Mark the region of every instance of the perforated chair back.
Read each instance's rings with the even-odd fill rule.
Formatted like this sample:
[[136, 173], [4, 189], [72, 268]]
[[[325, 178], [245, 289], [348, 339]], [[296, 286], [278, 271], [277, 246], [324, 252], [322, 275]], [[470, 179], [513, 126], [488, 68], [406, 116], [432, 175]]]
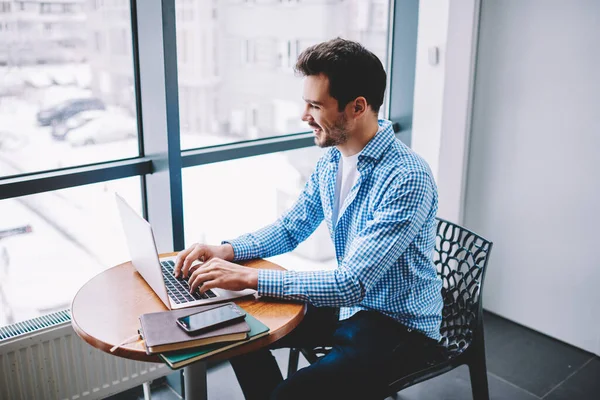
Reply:
[[434, 261], [438, 274], [443, 280], [442, 294], [444, 302], [441, 327], [442, 343], [452, 354], [461, 353], [472, 343], [474, 332], [481, 327], [480, 323], [482, 316], [481, 290], [492, 243], [478, 235], [462, 227], [445, 220], [438, 218], [435, 252]]

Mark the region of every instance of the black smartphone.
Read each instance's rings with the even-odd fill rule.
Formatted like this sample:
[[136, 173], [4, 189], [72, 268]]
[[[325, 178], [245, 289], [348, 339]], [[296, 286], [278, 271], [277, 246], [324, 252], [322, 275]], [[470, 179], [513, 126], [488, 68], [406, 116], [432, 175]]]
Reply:
[[245, 318], [245, 313], [234, 304], [232, 303], [228, 303], [221, 306], [208, 310], [204, 310], [188, 316], [181, 317], [176, 320], [178, 325], [187, 332], [191, 334], [198, 334], [241, 320]]

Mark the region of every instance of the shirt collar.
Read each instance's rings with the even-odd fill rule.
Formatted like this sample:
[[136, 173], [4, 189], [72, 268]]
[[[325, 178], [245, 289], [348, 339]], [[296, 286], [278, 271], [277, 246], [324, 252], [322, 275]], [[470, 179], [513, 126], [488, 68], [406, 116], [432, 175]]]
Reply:
[[[380, 159], [387, 148], [395, 139], [391, 121], [385, 120], [378, 120], [379, 129], [377, 133], [367, 144], [360, 153], [359, 159], [371, 159], [372, 161], [376, 161]], [[339, 150], [335, 147], [331, 147], [328, 152], [329, 161], [337, 163], [339, 161], [341, 154]]]

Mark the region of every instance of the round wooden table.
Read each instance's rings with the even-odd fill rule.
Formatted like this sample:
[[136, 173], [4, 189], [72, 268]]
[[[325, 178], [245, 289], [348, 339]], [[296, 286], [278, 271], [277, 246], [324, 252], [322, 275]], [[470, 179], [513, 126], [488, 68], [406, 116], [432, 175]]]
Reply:
[[[109, 269], [95, 276], [82, 286], [73, 299], [71, 307], [72, 325], [76, 333], [85, 341], [94, 347], [114, 355], [139, 361], [162, 362], [157, 355], [147, 355], [141, 340], [125, 345], [110, 353], [109, 349], [138, 332], [140, 314], [167, 310], [166, 307], [133, 266], [130, 261]], [[306, 311], [306, 304], [246, 297], [233, 301], [271, 329], [268, 335], [217, 354], [190, 365], [184, 369], [186, 398], [194, 393], [193, 398], [206, 397], [206, 361], [223, 360], [267, 346], [291, 332], [302, 320]], [[254, 268], [284, 270], [280, 266], [265, 260], [251, 260], [240, 264]], [[172, 256], [178, 253], [168, 253], [160, 256]]]

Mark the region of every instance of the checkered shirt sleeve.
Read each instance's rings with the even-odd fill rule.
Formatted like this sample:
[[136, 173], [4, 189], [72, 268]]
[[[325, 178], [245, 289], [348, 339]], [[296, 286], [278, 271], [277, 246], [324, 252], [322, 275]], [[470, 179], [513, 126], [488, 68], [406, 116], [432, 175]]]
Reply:
[[258, 289], [259, 294], [275, 297], [307, 301], [317, 306], [352, 306], [358, 304], [386, 271], [393, 267], [400, 256], [408, 247], [422, 227], [430, 210], [433, 197], [433, 191], [429, 175], [416, 172], [398, 181], [394, 188], [390, 190], [375, 213], [374, 218], [366, 223], [364, 228], [355, 239], [339, 268], [329, 271], [300, 272], [263, 270], [259, 270]]

